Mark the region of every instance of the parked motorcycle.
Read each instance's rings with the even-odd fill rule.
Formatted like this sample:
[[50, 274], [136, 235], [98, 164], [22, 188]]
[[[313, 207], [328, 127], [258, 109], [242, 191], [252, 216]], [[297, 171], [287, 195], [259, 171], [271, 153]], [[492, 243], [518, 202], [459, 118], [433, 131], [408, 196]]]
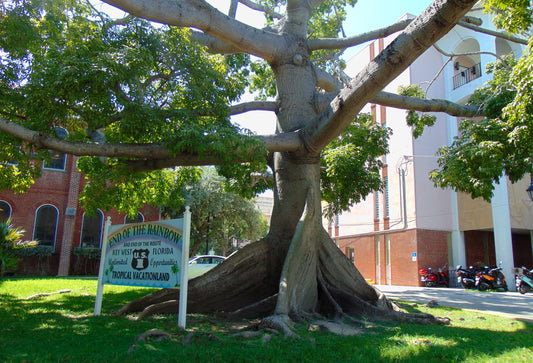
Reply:
[[476, 286], [479, 291], [484, 291], [490, 289], [503, 289], [504, 291], [508, 291], [508, 289], [505, 276], [502, 272], [502, 268], [498, 267], [490, 268], [486, 266], [485, 268], [477, 272], [476, 277]]
[[476, 288], [476, 269], [472, 266], [471, 266], [467, 269], [462, 267], [461, 265], [457, 265], [456, 268], [457, 283], [463, 287], [465, 289], [472, 289]]
[[447, 265], [442, 266], [444, 267], [438, 269], [437, 272], [434, 272], [431, 267], [427, 268], [419, 269], [419, 273], [421, 277], [421, 281], [425, 284], [426, 287], [430, 287], [443, 286], [448, 287], [449, 283], [448, 276], [446, 269]]
[[533, 292], [533, 271], [523, 267], [521, 268], [514, 268], [514, 272], [516, 276], [516, 285], [517, 289], [521, 294], [525, 294], [527, 292]]

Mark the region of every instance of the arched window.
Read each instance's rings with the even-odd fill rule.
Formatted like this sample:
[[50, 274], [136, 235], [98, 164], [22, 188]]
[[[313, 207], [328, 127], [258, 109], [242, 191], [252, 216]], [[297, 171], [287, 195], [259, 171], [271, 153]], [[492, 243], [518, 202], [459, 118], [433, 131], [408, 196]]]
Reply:
[[138, 212], [136, 217], [132, 218], [131, 218], [127, 215], [126, 215], [124, 224], [136, 223], [139, 223], [144, 222], [144, 216], [139, 212]]
[[0, 201], [0, 222], [4, 222], [8, 220], [11, 216], [12, 211], [11, 207], [8, 203], [4, 201]]
[[96, 215], [89, 215], [86, 213], [84, 214], [83, 219], [81, 237], [80, 246], [84, 248], [100, 248], [101, 244], [102, 229], [104, 216], [100, 210], [97, 210]]
[[33, 235], [33, 239], [39, 241], [39, 244], [42, 245], [54, 246], [56, 237], [57, 224], [58, 220], [58, 211], [55, 206], [49, 205], [43, 205], [37, 209], [36, 214], [35, 225]]

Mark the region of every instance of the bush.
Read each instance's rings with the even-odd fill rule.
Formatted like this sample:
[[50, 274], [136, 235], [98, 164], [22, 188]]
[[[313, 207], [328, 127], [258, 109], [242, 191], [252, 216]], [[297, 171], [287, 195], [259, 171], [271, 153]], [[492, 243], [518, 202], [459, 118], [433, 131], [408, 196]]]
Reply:
[[18, 258], [14, 253], [14, 249], [17, 243], [19, 243], [22, 238], [24, 232], [21, 228], [15, 227], [11, 224], [11, 220], [7, 219], [6, 221], [0, 223], [0, 277], [4, 276], [4, 273], [8, 271], [13, 270], [17, 267], [18, 262]]
[[74, 250], [74, 255], [78, 256], [77, 257], [89, 259], [99, 260], [101, 255], [101, 249], [99, 248], [90, 248], [76, 247]]

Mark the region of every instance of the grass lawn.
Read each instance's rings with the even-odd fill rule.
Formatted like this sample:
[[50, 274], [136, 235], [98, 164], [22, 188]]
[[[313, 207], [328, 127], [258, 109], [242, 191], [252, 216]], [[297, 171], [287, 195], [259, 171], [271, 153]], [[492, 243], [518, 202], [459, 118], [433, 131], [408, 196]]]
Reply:
[[[158, 316], [138, 322], [131, 317], [115, 317], [112, 313], [128, 301], [142, 296], [153, 289], [105, 285], [102, 316], [94, 318], [93, 311], [97, 280], [78, 278], [11, 278], [0, 280], [0, 362], [213, 362], [217, 361], [232, 362], [437, 362], [529, 362], [533, 361], [533, 324], [477, 312], [443, 307], [430, 308], [419, 306], [405, 308], [412, 312], [429, 312], [438, 316], [448, 316], [451, 320], [450, 326], [428, 326], [416, 324], [398, 324], [386, 326], [373, 326], [370, 322], [360, 335], [347, 337], [312, 329], [307, 325], [296, 325], [297, 332], [303, 339], [289, 339], [270, 333], [247, 339], [234, 335], [232, 328], [246, 326], [248, 322], [232, 322], [212, 316], [188, 314], [186, 331], [178, 329], [176, 316]], [[136, 342], [137, 336], [154, 328], [170, 333], [170, 339], [159, 341], [152, 339]], [[70, 292], [26, 299], [34, 294], [56, 292], [67, 288]], [[186, 337], [194, 332], [193, 337], [188, 343]]]

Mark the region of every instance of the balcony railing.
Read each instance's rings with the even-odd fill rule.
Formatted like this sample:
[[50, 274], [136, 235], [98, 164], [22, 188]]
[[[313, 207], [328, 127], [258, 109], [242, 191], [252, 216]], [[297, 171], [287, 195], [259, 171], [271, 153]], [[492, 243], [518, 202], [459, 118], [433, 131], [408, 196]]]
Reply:
[[476, 65], [469, 67], [462, 67], [461, 71], [453, 76], [453, 89], [456, 89], [480, 77], [482, 73], [481, 70], [481, 64], [477, 63]]

